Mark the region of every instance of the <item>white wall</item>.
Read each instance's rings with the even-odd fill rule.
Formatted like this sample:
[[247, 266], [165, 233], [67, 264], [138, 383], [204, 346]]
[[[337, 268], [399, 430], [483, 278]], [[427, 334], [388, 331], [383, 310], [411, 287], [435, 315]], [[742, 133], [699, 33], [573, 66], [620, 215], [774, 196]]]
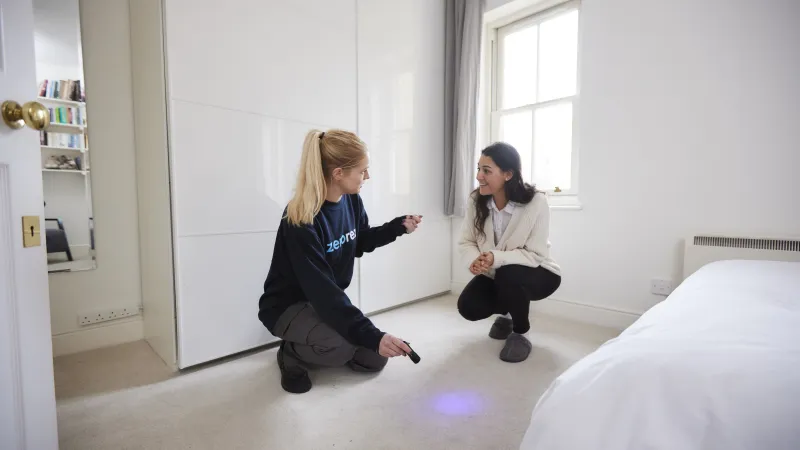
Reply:
[[[554, 258], [563, 266], [564, 282], [554, 298], [641, 314], [662, 299], [649, 293], [649, 280], [657, 276], [680, 280], [682, 238], [694, 232], [795, 236], [800, 235], [800, 211], [797, 207], [800, 179], [796, 173], [800, 163], [800, 103], [800, 56], [793, 44], [800, 41], [800, 4], [786, 0], [760, 2], [730, 1], [582, 0], [581, 47], [580, 172], [582, 211], [553, 211], [551, 231]], [[460, 268], [452, 273], [456, 282], [468, 281], [467, 272]], [[491, 7], [511, 2], [489, 1]]]
[[165, 64], [163, 45], [162, 4], [160, 0], [137, 0], [130, 3], [131, 42], [136, 152], [136, 168], [139, 223], [140, 265], [144, 331], [145, 339], [167, 364], [173, 367], [177, 364], [173, 257], [166, 97]]
[[[343, 128], [361, 133], [371, 150], [373, 177], [363, 191], [372, 223], [378, 224], [397, 216], [417, 212], [426, 214], [426, 235], [410, 236], [370, 257], [371, 267], [358, 269], [347, 292], [353, 302], [373, 311], [448, 289], [449, 282], [449, 224], [441, 215], [438, 176], [442, 169], [441, 132], [443, 88], [443, 3], [418, 0], [405, 5], [381, 0], [382, 10], [373, 3], [350, 0], [307, 0], [299, 2], [232, 0], [223, 9], [213, 0], [166, 0], [166, 30], [176, 262], [179, 366], [186, 367], [238, 352], [275, 340], [257, 319], [258, 301], [268, 272], [280, 216], [292, 193], [304, 136], [309, 129]], [[425, 247], [441, 248], [438, 273], [430, 268], [438, 259], [433, 257], [409, 270], [406, 260], [419, 257]], [[421, 278], [417, 286], [407, 283], [408, 276]], [[423, 160], [426, 167], [419, 171], [411, 165]], [[436, 194], [431, 195], [427, 187], [436, 184]], [[215, 29], [215, 34], [196, 32], [204, 29]]]
[[515, 3], [515, 0], [485, 0], [485, 5], [486, 12], [490, 12], [500, 7], [510, 3]]
[[91, 117], [90, 136], [92, 156], [92, 175], [97, 263], [97, 270], [50, 274], [50, 295], [54, 349], [55, 355], [141, 339], [143, 335], [141, 316], [90, 327], [79, 327], [77, 316], [81, 311], [121, 305], [141, 305], [134, 136], [133, 125], [133, 101], [131, 91], [131, 63], [128, 0], [80, 0], [82, 26], [84, 67], [86, 75], [87, 115]]
[[[42, 177], [44, 200], [46, 202], [45, 213], [46, 218], [58, 218], [62, 219], [73, 255], [77, 259], [76, 251], [83, 255], [88, 255], [90, 247], [89, 219], [92, 215], [90, 205], [87, 200], [86, 191], [87, 186], [86, 181], [82, 175], [70, 173], [43, 172]], [[64, 154], [64, 152], [47, 150], [42, 152], [43, 161], [51, 155], [57, 155]], [[47, 222], [47, 228], [55, 228], [55, 223]], [[76, 152], [68, 152], [67, 156], [76, 156]], [[65, 258], [64, 254], [60, 255]]]
[[83, 80], [83, 70], [80, 37], [79, 0], [33, 0], [34, 14], [34, 37], [36, 56], [37, 82], [46, 79], [62, 79]]

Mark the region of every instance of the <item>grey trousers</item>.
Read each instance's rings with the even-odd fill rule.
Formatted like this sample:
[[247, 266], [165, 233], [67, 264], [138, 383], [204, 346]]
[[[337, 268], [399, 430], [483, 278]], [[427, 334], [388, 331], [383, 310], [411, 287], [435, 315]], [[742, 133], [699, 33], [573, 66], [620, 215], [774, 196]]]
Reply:
[[376, 372], [382, 370], [387, 363], [388, 359], [366, 348], [354, 346], [329, 326], [324, 324], [311, 305], [307, 303], [298, 303], [289, 307], [279, 318], [273, 330], [275, 336], [285, 341], [283, 348], [283, 360], [287, 368], [298, 365], [307, 369], [312, 368], [350, 366], [353, 370], [365, 372]]

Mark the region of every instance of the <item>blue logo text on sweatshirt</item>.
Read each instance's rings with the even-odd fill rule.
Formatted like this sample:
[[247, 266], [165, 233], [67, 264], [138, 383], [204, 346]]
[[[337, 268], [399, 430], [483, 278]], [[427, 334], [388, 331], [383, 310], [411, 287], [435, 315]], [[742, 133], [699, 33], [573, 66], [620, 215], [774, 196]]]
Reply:
[[328, 243], [327, 249], [328, 247], [327, 253], [331, 253], [343, 247], [345, 243], [355, 240], [356, 236], [356, 230], [354, 229], [349, 232], [343, 235], [340, 238]]

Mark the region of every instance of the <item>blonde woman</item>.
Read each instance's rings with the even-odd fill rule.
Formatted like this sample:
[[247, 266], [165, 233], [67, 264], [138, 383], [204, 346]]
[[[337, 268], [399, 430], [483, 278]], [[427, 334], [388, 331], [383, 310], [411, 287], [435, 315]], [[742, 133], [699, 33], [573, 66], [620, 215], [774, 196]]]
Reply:
[[365, 144], [353, 133], [340, 130], [319, 131], [313, 130], [306, 135], [294, 198], [289, 203], [279, 228], [271, 265], [259, 303], [259, 318], [271, 333], [282, 340], [278, 355], [282, 387], [290, 393], [304, 393], [312, 388], [307, 369], [349, 365], [354, 371], [377, 372], [383, 369], [389, 357], [406, 356], [412, 351], [403, 340], [381, 331], [351, 302], [345, 292], [351, 281], [355, 258], [395, 241], [401, 235], [414, 232], [421, 222], [421, 216], [402, 216], [378, 227], [371, 227], [359, 193], [364, 182], [369, 179], [369, 161]]

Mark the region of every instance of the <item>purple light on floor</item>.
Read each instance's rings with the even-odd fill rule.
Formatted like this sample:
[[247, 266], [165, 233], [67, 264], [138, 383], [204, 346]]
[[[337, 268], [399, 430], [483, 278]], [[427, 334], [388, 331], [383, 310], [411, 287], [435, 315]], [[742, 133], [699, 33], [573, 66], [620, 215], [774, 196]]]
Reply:
[[468, 391], [459, 391], [457, 392], [451, 392], [440, 394], [434, 397], [433, 404], [434, 409], [441, 414], [457, 416], [464, 416], [477, 414], [483, 410], [483, 401], [480, 396], [476, 393]]

